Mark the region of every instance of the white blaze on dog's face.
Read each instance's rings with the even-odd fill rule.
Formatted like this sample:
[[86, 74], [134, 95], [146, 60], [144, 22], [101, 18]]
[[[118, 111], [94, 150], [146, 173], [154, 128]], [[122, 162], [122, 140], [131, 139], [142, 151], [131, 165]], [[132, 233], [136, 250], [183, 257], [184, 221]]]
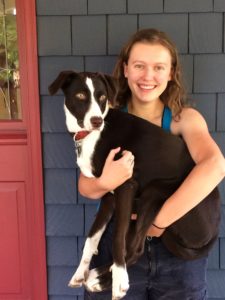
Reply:
[[103, 82], [100, 77], [87, 77], [77, 76], [69, 85], [65, 94], [65, 102], [64, 107], [66, 118], [66, 123], [67, 127], [70, 132], [76, 132], [84, 130], [92, 131], [93, 130], [97, 130], [101, 131], [104, 127], [104, 119], [107, 114], [109, 108], [107, 90]]
[[[96, 88], [94, 85], [95, 82], [91, 81], [93, 80], [87, 77], [86, 82], [90, 92], [90, 106], [88, 111], [85, 115], [84, 120], [84, 125], [85, 129], [89, 130], [98, 129], [100, 132], [104, 127], [104, 119], [108, 111], [108, 105], [106, 105], [104, 111], [101, 110], [101, 102], [105, 101], [107, 101], [107, 95], [103, 94], [99, 97], [96, 94]], [[93, 128], [93, 118], [97, 118], [95, 119], [100, 122], [95, 122], [100, 126], [97, 128]], [[98, 97], [100, 101], [100, 102], [95, 100], [97, 100]], [[100, 120], [102, 120], [102, 124], [101, 122]]]

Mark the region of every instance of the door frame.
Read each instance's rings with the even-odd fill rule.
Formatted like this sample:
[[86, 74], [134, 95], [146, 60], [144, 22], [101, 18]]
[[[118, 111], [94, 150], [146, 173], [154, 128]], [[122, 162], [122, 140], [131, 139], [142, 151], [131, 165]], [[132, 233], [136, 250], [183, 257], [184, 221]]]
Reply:
[[44, 212], [43, 172], [42, 165], [41, 127], [40, 118], [40, 100], [39, 91], [38, 68], [37, 36], [36, 17], [36, 0], [16, 0], [18, 32], [19, 50], [20, 55], [19, 59], [21, 76], [21, 91], [22, 107], [23, 121], [21, 124], [21, 130], [25, 126], [27, 134], [28, 148], [29, 158], [28, 156], [29, 176], [29, 194], [32, 198], [31, 205], [29, 211], [33, 213], [29, 220], [32, 220], [31, 226], [32, 234], [35, 237], [29, 241], [32, 246], [32, 251], [34, 262], [31, 266], [32, 281], [33, 285], [32, 289], [34, 297], [33, 299], [38, 299], [47, 300], [47, 281], [46, 258], [45, 233]]
[[27, 146], [27, 158], [26, 193], [26, 204], [28, 213], [27, 217], [29, 226], [28, 230], [29, 252], [29, 274], [31, 275], [30, 282], [32, 286], [28, 287], [32, 295], [31, 300], [47, 300], [47, 281], [46, 258], [45, 232], [44, 211], [43, 173], [42, 166], [41, 128], [40, 119], [40, 103], [39, 94], [38, 71], [37, 37], [36, 18], [36, 0], [16, 0], [18, 41], [19, 55], [20, 82], [22, 120], [0, 121], [0, 145], [10, 145], [23, 144]]

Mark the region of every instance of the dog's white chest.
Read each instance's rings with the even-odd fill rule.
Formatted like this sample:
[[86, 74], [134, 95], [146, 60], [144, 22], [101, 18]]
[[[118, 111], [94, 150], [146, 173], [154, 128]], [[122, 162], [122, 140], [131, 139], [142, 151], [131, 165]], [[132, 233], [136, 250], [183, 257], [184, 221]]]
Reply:
[[80, 142], [80, 153], [77, 151], [77, 163], [83, 174], [88, 177], [94, 177], [93, 173], [92, 172], [92, 157], [94, 152], [95, 146], [100, 136], [100, 131], [96, 130], [94, 130]]

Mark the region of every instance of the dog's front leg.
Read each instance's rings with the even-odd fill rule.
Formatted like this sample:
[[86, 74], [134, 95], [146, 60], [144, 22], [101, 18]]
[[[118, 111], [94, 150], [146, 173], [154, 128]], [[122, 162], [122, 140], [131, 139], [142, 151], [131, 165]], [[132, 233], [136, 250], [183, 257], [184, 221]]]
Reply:
[[112, 299], [120, 299], [125, 296], [127, 291], [129, 287], [129, 280], [125, 262], [126, 250], [126, 237], [128, 230], [132, 211], [133, 201], [136, 193], [137, 187], [137, 183], [133, 180], [129, 180], [115, 190], [115, 199], [116, 203], [115, 210], [115, 224], [113, 246], [113, 260], [114, 262], [111, 268], [112, 272]]
[[[154, 181], [154, 182], [145, 187], [140, 195], [138, 200], [136, 210], [137, 208], [137, 219], [134, 227], [132, 231], [128, 235], [129, 239], [128, 240], [129, 250], [127, 254], [126, 261], [129, 266], [137, 261], [144, 251], [144, 245], [146, 237], [147, 232], [154, 219], [161, 207], [166, 198], [166, 197], [161, 181]], [[159, 187], [162, 186], [162, 188]]]
[[[81, 260], [79, 265], [76, 271], [70, 281], [69, 284], [70, 287], [80, 287], [84, 283], [88, 276], [91, 259], [93, 255], [98, 253], [98, 245], [103, 233], [104, 233], [106, 226], [111, 218], [114, 210], [115, 204], [114, 199], [114, 195], [107, 193], [103, 198], [100, 205], [99, 210], [97, 214], [88, 236], [85, 243]], [[96, 290], [98, 285], [94, 284], [94, 282], [89, 282], [89, 290]]]

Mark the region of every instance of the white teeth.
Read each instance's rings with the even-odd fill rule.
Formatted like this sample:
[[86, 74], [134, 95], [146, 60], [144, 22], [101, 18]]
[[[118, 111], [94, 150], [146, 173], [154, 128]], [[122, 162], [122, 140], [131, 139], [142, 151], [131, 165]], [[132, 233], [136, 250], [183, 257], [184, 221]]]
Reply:
[[149, 86], [151, 85], [140, 85], [140, 88], [145, 89], [151, 90], [155, 88], [155, 86], [153, 85]]

